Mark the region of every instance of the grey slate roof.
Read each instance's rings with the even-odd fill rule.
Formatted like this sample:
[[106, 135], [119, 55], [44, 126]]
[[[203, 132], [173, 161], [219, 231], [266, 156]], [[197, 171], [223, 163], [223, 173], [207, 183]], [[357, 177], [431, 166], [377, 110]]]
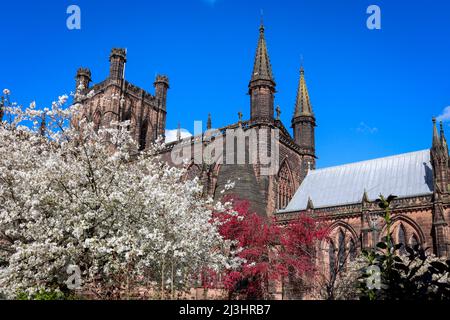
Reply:
[[370, 201], [377, 199], [381, 193], [386, 196], [391, 194], [401, 197], [405, 197], [430, 194], [433, 192], [433, 173], [430, 158], [430, 150], [420, 151], [339, 166], [310, 171], [285, 210], [278, 211], [282, 213], [304, 210], [307, 208], [308, 199], [311, 198], [315, 208], [320, 208], [348, 204], [361, 203], [365, 190]]

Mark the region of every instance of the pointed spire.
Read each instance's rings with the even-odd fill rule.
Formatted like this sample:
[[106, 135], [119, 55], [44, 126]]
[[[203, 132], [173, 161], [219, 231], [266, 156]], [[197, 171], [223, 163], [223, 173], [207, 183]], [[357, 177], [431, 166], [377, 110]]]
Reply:
[[443, 123], [444, 122], [440, 121], [440, 138], [441, 144], [443, 148], [446, 153], [445, 155], [448, 155], [448, 145], [446, 139], [444, 130]]
[[362, 199], [362, 203], [366, 203], [370, 202], [367, 191], [365, 189], [363, 195]]
[[307, 210], [312, 210], [314, 209], [314, 205], [312, 200], [309, 196], [308, 198], [307, 206]]
[[262, 80], [270, 81], [275, 85], [273, 77], [272, 69], [266, 43], [265, 36], [265, 27], [261, 18], [261, 24], [259, 29], [260, 35], [258, 42], [255, 59], [253, 71], [251, 79], [251, 82]]
[[436, 118], [434, 118], [432, 119], [433, 125], [433, 135], [432, 146], [433, 148], [437, 148], [441, 146], [440, 138], [439, 137], [437, 128], [436, 123]]
[[300, 71], [300, 79], [298, 88], [297, 97], [295, 108], [294, 118], [301, 116], [314, 116], [307, 87], [306, 82], [304, 75], [304, 73], [303, 62]]
[[212, 126], [212, 122], [211, 115], [209, 112], [208, 116], [207, 125], [207, 130], [211, 130]]

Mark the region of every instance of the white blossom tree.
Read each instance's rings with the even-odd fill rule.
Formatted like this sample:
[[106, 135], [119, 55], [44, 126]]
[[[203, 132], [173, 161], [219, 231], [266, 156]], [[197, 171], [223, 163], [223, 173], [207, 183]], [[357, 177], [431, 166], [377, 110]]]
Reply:
[[20, 293], [33, 294], [42, 290], [68, 293], [68, 266], [73, 265], [80, 269], [82, 292], [92, 294], [99, 298], [113, 299], [135, 297], [137, 288], [146, 288], [154, 297], [165, 298], [174, 297], [176, 292], [190, 288], [197, 275], [205, 268], [217, 270], [234, 267], [241, 262], [230, 254], [230, 242], [222, 240], [211, 212], [223, 210], [233, 214], [229, 204], [214, 203], [212, 199], [204, 198], [199, 180], [182, 180], [185, 170], [172, 167], [162, 162], [158, 156], [160, 146], [156, 145], [145, 152], [138, 152], [137, 146], [126, 129], [129, 123], [119, 123], [96, 131], [91, 123], [81, 122], [76, 130], [69, 125], [71, 116], [82, 106], [78, 105], [65, 108], [68, 97], [64, 95], [48, 109], [37, 110], [34, 102], [27, 108], [8, 103], [10, 93], [5, 91], [2, 106], [3, 121], [0, 127], [0, 291], [9, 298], [15, 298]]

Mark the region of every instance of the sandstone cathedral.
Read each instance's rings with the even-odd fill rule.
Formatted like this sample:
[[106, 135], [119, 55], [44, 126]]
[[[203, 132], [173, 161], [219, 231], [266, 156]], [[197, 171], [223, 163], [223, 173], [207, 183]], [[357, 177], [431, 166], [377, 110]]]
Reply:
[[[205, 194], [218, 198], [228, 181], [235, 181], [235, 186], [231, 192], [250, 202], [253, 210], [262, 216], [274, 216], [283, 224], [301, 214], [307, 214], [319, 218], [329, 226], [331, 240], [321, 244], [317, 263], [326, 271], [344, 250], [352, 260], [361, 249], [373, 247], [386, 233], [381, 211], [375, 201], [381, 194], [398, 196], [393, 205], [393, 238], [396, 243], [419, 244], [431, 248], [437, 256], [450, 257], [450, 236], [448, 224], [450, 220], [450, 191], [448, 147], [442, 124], [439, 131], [434, 118], [431, 149], [328, 168], [316, 169], [315, 135], [316, 121], [305, 79], [305, 71], [301, 67], [297, 95], [291, 123], [292, 135], [280, 120], [280, 110], [274, 103], [276, 88], [265, 37], [265, 28], [261, 24], [253, 69], [248, 88], [250, 99], [250, 120], [244, 120], [240, 117], [238, 122], [216, 130], [216, 135], [226, 136], [229, 129], [261, 132], [265, 129], [277, 129], [280, 134], [275, 144], [279, 155], [277, 171], [270, 175], [262, 174], [264, 167], [261, 163], [234, 164], [223, 161], [212, 163], [196, 163], [192, 158], [188, 173], [189, 178], [197, 177], [203, 182]], [[79, 116], [94, 122], [96, 126], [108, 125], [112, 121], [130, 121], [130, 129], [141, 149], [145, 149], [165, 134], [169, 80], [167, 76], [158, 75], [154, 83], [155, 91], [153, 95], [125, 80], [124, 71], [127, 57], [125, 49], [112, 49], [110, 57], [110, 71], [108, 79], [91, 86], [91, 70], [84, 68], [79, 68], [76, 78], [76, 88], [85, 95], [81, 102], [84, 108]], [[196, 137], [181, 140], [180, 135], [177, 141], [166, 144], [163, 156], [170, 163], [170, 152], [180, 144], [191, 146], [197, 143]], [[207, 126], [208, 131], [213, 127], [209, 116]]]

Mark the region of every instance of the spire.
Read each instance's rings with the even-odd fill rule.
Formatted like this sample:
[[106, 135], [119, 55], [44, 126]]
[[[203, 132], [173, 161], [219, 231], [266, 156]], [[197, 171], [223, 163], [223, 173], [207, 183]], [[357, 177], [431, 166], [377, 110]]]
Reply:
[[301, 65], [300, 72], [300, 77], [294, 114], [292, 120], [292, 125], [294, 136], [294, 142], [302, 148], [306, 150], [311, 158], [304, 159], [309, 162], [311, 161], [315, 168], [315, 129], [316, 125], [315, 118], [312, 108], [304, 74], [304, 69]]
[[211, 115], [209, 112], [208, 116], [207, 125], [207, 130], [210, 130], [212, 127], [212, 122]]
[[311, 104], [307, 87], [304, 75], [304, 69], [302, 64], [300, 71], [300, 79], [298, 88], [297, 97], [295, 108], [294, 118], [301, 116], [314, 116], [312, 109], [312, 105]]
[[307, 206], [307, 210], [312, 210], [314, 209], [314, 205], [312, 200], [309, 196], [308, 198]]
[[275, 85], [273, 77], [272, 69], [266, 43], [265, 36], [265, 29], [262, 19], [261, 24], [259, 29], [260, 33], [255, 59], [253, 71], [251, 79], [251, 83], [256, 81], [261, 80], [271, 81]]
[[434, 118], [432, 119], [433, 123], [433, 133], [432, 148], [437, 148], [441, 146], [440, 138], [439, 137], [437, 128], [436, 123], [436, 118]]
[[443, 126], [443, 122], [441, 120], [440, 122], [440, 138], [441, 144], [445, 151], [446, 149], [447, 153], [448, 155], [448, 147]]
[[260, 33], [251, 80], [249, 84], [250, 108], [250, 121], [259, 121], [267, 123], [273, 123], [274, 119], [274, 95], [276, 91], [276, 84], [274, 80], [265, 38], [264, 34], [265, 30], [263, 22], [261, 22]]
[[362, 201], [363, 203], [367, 203], [370, 202], [368, 194], [366, 190], [364, 188], [363, 198], [362, 196]]

